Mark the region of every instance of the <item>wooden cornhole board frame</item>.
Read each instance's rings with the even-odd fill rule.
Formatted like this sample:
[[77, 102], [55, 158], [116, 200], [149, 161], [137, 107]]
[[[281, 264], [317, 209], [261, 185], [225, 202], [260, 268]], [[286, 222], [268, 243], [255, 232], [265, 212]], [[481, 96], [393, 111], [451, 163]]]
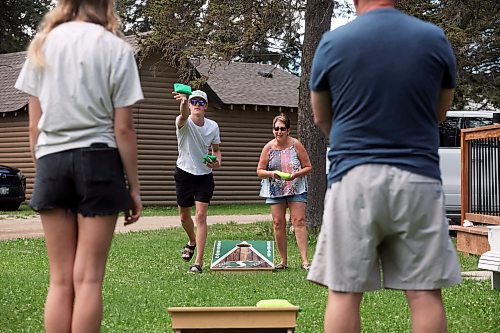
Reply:
[[168, 311], [172, 319], [172, 327], [175, 333], [249, 333], [253, 332], [266, 333], [291, 333], [295, 331], [297, 314], [299, 310], [299, 306], [279, 307], [263, 307], [250, 306], [246, 307], [169, 307]]
[[218, 271], [251, 271], [274, 270], [274, 241], [265, 241], [261, 240], [255, 241], [227, 240], [216, 240], [214, 244], [211, 267], [211, 270]]

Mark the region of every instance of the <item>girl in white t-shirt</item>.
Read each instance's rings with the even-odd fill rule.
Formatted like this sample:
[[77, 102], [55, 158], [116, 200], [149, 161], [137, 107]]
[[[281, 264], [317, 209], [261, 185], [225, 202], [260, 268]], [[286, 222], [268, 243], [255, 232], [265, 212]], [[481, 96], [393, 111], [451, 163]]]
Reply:
[[26, 61], [15, 86], [29, 95], [29, 134], [31, 151], [36, 164], [36, 178], [30, 206], [40, 213], [50, 265], [50, 281], [45, 307], [45, 332], [99, 332], [102, 318], [102, 286], [106, 262], [119, 211], [125, 211], [125, 224], [137, 222], [142, 210], [137, 169], [137, 144], [133, 121], [132, 105], [143, 98], [137, 67], [132, 49], [122, 38], [111, 0], [59, 0], [55, 9], [45, 15], [40, 30], [30, 45]]

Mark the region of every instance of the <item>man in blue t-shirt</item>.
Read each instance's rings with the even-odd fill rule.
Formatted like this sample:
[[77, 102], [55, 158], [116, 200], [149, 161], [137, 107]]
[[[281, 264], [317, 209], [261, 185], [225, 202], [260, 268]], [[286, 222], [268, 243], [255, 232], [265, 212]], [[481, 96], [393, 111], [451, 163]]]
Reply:
[[412, 332], [444, 332], [446, 328], [446, 317], [441, 297], [441, 289], [461, 282], [460, 269], [455, 250], [449, 238], [444, 210], [438, 155], [438, 124], [445, 119], [446, 112], [451, 104], [454, 89], [456, 64], [450, 44], [441, 28], [402, 13], [394, 8], [394, 0], [354, 0], [358, 16], [354, 21], [324, 35], [316, 51], [312, 66], [310, 83], [312, 108], [315, 122], [329, 138], [330, 148], [328, 155], [330, 164], [323, 225], [308, 279], [329, 288], [328, 305], [325, 316], [325, 332], [360, 332], [359, 306], [364, 292], [381, 288], [404, 290], [412, 313]]

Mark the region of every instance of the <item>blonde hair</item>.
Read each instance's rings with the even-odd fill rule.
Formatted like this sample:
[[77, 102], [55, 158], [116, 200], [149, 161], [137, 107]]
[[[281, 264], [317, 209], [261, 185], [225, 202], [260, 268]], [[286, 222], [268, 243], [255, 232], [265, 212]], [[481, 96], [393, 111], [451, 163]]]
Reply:
[[42, 50], [43, 45], [50, 31], [60, 24], [74, 20], [78, 16], [83, 20], [101, 25], [107, 30], [116, 35], [122, 38], [122, 33], [120, 28], [121, 24], [114, 9], [114, 0], [58, 0], [57, 6], [45, 15], [40, 25], [39, 30], [35, 37], [30, 44], [28, 51], [29, 58], [33, 60], [36, 67], [45, 67], [46, 64]]

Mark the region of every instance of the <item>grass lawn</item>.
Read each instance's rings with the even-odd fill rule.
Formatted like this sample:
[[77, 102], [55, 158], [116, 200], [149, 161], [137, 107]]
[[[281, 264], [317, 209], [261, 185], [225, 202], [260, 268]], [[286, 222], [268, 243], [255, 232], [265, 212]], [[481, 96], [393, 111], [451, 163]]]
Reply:
[[[180, 260], [180, 251], [187, 238], [180, 228], [115, 235], [107, 268], [104, 289], [104, 317], [101, 332], [172, 332], [170, 321], [166, 308], [172, 306], [253, 306], [261, 299], [282, 298], [300, 307], [297, 332], [322, 333], [323, 314], [325, 309], [327, 290], [305, 280], [306, 272], [298, 268], [300, 262], [297, 248], [290, 235], [289, 252], [289, 270], [277, 272], [243, 273], [230, 273], [212, 272], [208, 269], [215, 240], [227, 239], [260, 240], [273, 239], [270, 223], [259, 223], [241, 225], [233, 224], [210, 226], [204, 274], [198, 275], [186, 274], [189, 264]], [[0, 332], [43, 332], [43, 307], [48, 281], [48, 265], [43, 239], [23, 239], [0, 242]], [[448, 315], [450, 332], [499, 332], [500, 322], [500, 293], [490, 289], [490, 281], [467, 281], [458, 286], [444, 290], [444, 299]], [[362, 305], [363, 332], [409, 332], [409, 312], [401, 292], [391, 291], [366, 293]], [[476, 270], [478, 258], [472, 256], [460, 259], [464, 270]], [[310, 236], [310, 257], [314, 251], [315, 236]]]
[[[209, 215], [243, 215], [266, 214], [270, 214], [270, 209], [266, 204], [262, 203], [263, 204], [235, 204], [211, 205], [209, 209]], [[177, 206], [150, 206], [143, 209], [142, 216], [178, 216], [178, 211]], [[36, 216], [36, 212], [23, 203], [17, 211], [0, 211], [0, 222], [2, 219], [17, 218], [26, 218]], [[195, 210], [193, 206], [193, 216]]]

